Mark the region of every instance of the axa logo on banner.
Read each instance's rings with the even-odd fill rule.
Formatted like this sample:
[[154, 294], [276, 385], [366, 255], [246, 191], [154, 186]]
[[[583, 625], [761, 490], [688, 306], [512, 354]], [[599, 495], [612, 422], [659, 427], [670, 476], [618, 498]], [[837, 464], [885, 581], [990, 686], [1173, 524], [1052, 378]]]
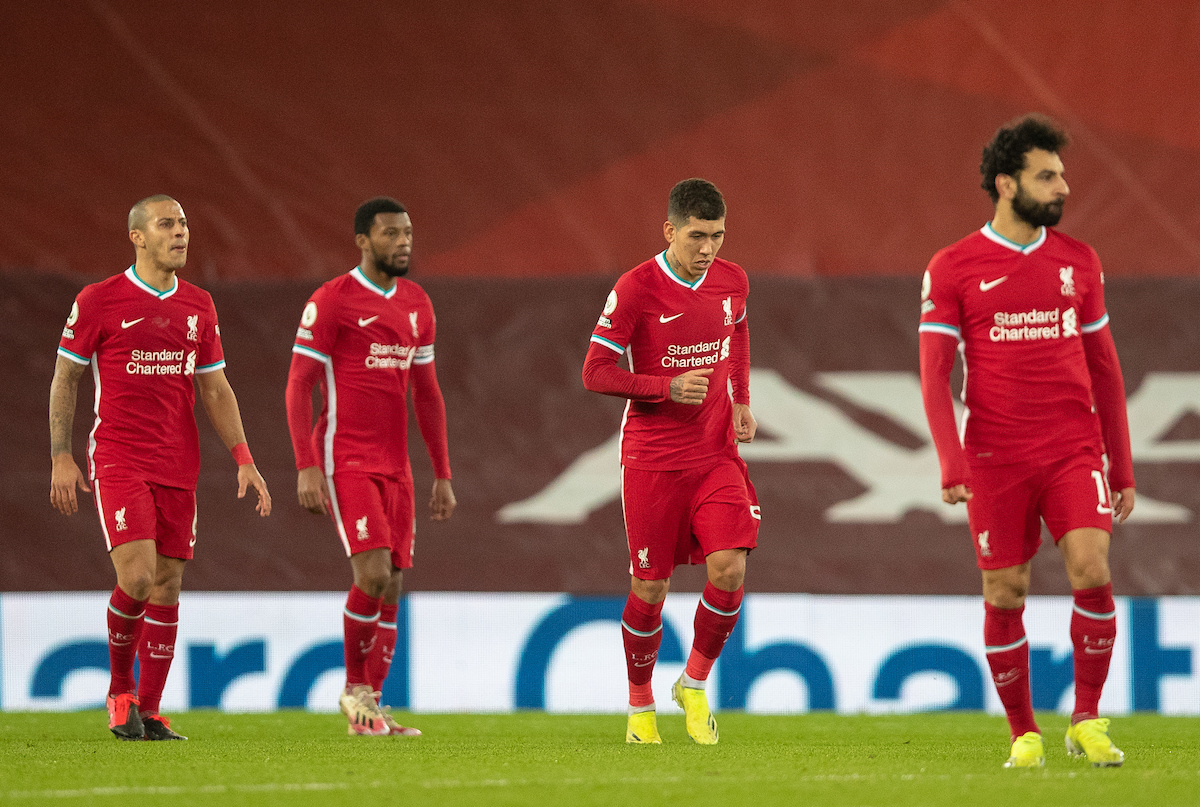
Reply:
[[[825, 510], [824, 520], [834, 523], [899, 523], [910, 510], [933, 513], [946, 523], [967, 523], [966, 508], [948, 506], [941, 500], [939, 466], [924, 414], [918, 373], [900, 372], [833, 372], [816, 374], [812, 379], [831, 395], [861, 409], [881, 415], [924, 442], [918, 449], [900, 445], [864, 427], [831, 401], [799, 389], [771, 369], [751, 369], [750, 382], [752, 406], [761, 431], [756, 441], [738, 447], [742, 457], [751, 465], [758, 462], [829, 462], [839, 467], [866, 490]], [[604, 443], [579, 456], [544, 488], [528, 498], [508, 504], [495, 513], [500, 523], [582, 524], [592, 512], [618, 499], [620, 492], [619, 431]], [[1200, 414], [1200, 373], [1149, 373], [1127, 401], [1134, 462], [1200, 462], [1200, 440], [1161, 440], [1178, 421], [1191, 414]], [[1190, 509], [1177, 504], [1158, 501], [1138, 491], [1138, 523], [1188, 523], [1194, 518]]]

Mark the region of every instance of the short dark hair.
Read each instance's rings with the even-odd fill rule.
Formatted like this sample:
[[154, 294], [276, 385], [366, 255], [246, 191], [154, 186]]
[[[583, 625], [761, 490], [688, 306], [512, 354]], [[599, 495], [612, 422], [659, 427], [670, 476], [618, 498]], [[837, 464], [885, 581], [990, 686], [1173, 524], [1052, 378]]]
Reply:
[[361, 234], [370, 235], [370, 230], [374, 223], [376, 215], [383, 213], [407, 213], [406, 208], [393, 198], [380, 196], [365, 201], [357, 210], [354, 219], [354, 231], [355, 235]]
[[726, 206], [722, 195], [714, 184], [706, 180], [698, 178], [692, 178], [678, 182], [670, 192], [668, 208], [668, 219], [677, 226], [685, 225], [691, 216], [701, 220], [719, 220], [726, 216]]
[[1047, 116], [1032, 113], [1011, 121], [998, 130], [992, 140], [983, 149], [980, 171], [982, 178], [981, 187], [988, 193], [994, 205], [1000, 197], [995, 184], [997, 175], [1003, 174], [1015, 177], [1026, 167], [1026, 156], [1031, 149], [1039, 148], [1049, 152], [1056, 153], [1069, 144], [1069, 138], [1065, 131]]
[[164, 194], [156, 194], [145, 198], [135, 203], [130, 210], [128, 218], [128, 230], [142, 230], [146, 227], [148, 220], [148, 215], [147, 206], [152, 203], [163, 202], [165, 201], [176, 202], [174, 198]]

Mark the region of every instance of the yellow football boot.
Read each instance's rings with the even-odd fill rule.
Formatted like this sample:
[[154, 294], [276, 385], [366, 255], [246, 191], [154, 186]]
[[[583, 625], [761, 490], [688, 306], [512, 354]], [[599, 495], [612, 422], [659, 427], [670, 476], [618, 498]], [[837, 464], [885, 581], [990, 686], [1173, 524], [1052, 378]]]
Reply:
[[1042, 736], [1035, 732], [1028, 732], [1016, 738], [1012, 744], [1010, 756], [1003, 766], [1005, 768], [1024, 768], [1043, 767], [1045, 762], [1044, 746]]
[[632, 744], [661, 744], [661, 738], [658, 731], [656, 721], [656, 712], [652, 709], [633, 713], [628, 716], [626, 742]]
[[1096, 767], [1120, 767], [1124, 761], [1124, 753], [1114, 745], [1108, 735], [1109, 719], [1105, 718], [1084, 720], [1069, 727], [1066, 733], [1065, 742], [1066, 749], [1071, 756], [1078, 758], [1085, 756]]
[[673, 700], [684, 710], [687, 732], [695, 743], [708, 745], [717, 744], [719, 738], [717, 725], [708, 705], [705, 690], [683, 686], [682, 674], [672, 687]]

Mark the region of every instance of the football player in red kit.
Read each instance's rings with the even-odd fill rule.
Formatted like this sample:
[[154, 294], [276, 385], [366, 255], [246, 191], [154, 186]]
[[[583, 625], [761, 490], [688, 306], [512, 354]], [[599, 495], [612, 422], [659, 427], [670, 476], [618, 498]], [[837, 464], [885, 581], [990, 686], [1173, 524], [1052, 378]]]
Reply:
[[[257, 491], [259, 514], [268, 516], [272, 501], [247, 447], [236, 397], [227, 380], [216, 312], [210, 294], [175, 276], [185, 265], [189, 240], [188, 222], [178, 201], [159, 194], [136, 203], [129, 213], [128, 228], [137, 259], [125, 272], [84, 288], [77, 296], [61, 336], [50, 400], [53, 507], [68, 515], [77, 511], [76, 488], [93, 491], [103, 534], [117, 577], [107, 614], [111, 679], [107, 701], [110, 731], [123, 740], [183, 740], [158, 709], [174, 653], [183, 569], [197, 541], [195, 491], [200, 463], [198, 432], [193, 411], [197, 387], [208, 418], [237, 462], [238, 498], [251, 486]], [[95, 382], [95, 420], [87, 451], [90, 490], [72, 454], [71, 439], [79, 376], [90, 364]], [[141, 672], [135, 684], [133, 664], [136, 655]]]
[[[622, 493], [630, 559], [631, 589], [623, 615], [622, 629], [630, 691], [626, 740], [631, 743], [659, 743], [651, 679], [662, 635], [661, 611], [675, 565], [705, 562], [709, 578], [696, 611], [694, 642], [685, 671], [673, 687], [673, 698], [685, 711], [688, 735], [699, 744], [716, 744], [719, 734], [707, 702], [704, 682], [736, 623], [741, 606], [747, 554], [756, 545], [760, 514], [755, 492], [735, 443], [752, 441], [757, 426], [749, 407], [749, 342], [746, 315], [748, 280], [740, 266], [716, 257], [725, 236], [725, 203], [717, 187], [702, 178], [679, 182], [670, 193], [664, 233], [667, 249], [618, 278], [592, 336], [582, 376], [586, 389], [627, 399], [621, 439]], [[622, 354], [628, 354], [629, 370], [617, 366]]]
[[[286, 397], [289, 427], [298, 470], [298, 502], [312, 513], [330, 514], [351, 564], [354, 579], [343, 615], [347, 683], [339, 701], [352, 735], [417, 736], [421, 731], [398, 724], [378, 700], [389, 671], [397, 635], [396, 619], [404, 569], [412, 567], [415, 524], [414, 490], [407, 445], [407, 396], [410, 382], [418, 425], [432, 461], [435, 478], [430, 506], [432, 519], [448, 520], [456, 504], [450, 481], [445, 408], [434, 366], [435, 321], [431, 302], [421, 287], [402, 276], [408, 272], [413, 230], [407, 210], [392, 198], [380, 197], [365, 202], [355, 214], [355, 241], [362, 254], [359, 266], [317, 288], [303, 310], [294, 346]], [[324, 406], [313, 428], [312, 389], [319, 383]]]
[[[1044, 746], [1031, 704], [1029, 650], [1022, 619], [1032, 559], [1039, 547], [1043, 520], [1062, 554], [1075, 601], [1069, 632], [1074, 646], [1075, 706], [1065, 741], [1068, 752], [1100, 766], [1121, 766], [1125, 755], [1108, 738], [1109, 721], [1097, 711], [1117, 631], [1108, 556], [1113, 520], [1124, 521], [1134, 507], [1135, 492], [1123, 381], [1104, 303], [1104, 276], [1094, 249], [1055, 230], [1069, 191], [1059, 153], [1069, 139], [1050, 119], [1031, 114], [1001, 128], [982, 153], [983, 188], [996, 205], [992, 222], [934, 255], [924, 276], [919, 340], [922, 389], [927, 417], [939, 457], [944, 502], [966, 502], [985, 603], [984, 638], [989, 666], [1011, 728], [1011, 754], [1004, 767], [1034, 767], [1044, 765]], [[965, 373], [962, 422], [956, 427], [949, 379], [956, 352], [962, 354]]]

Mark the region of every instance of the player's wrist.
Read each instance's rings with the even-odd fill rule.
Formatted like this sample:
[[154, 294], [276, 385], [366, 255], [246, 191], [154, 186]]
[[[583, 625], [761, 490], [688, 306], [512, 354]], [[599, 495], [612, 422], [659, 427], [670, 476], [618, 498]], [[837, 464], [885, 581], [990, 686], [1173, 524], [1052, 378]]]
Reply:
[[240, 442], [231, 449], [231, 453], [236, 462], [239, 466], [244, 465], [250, 465], [254, 464], [253, 458], [246, 442]]

